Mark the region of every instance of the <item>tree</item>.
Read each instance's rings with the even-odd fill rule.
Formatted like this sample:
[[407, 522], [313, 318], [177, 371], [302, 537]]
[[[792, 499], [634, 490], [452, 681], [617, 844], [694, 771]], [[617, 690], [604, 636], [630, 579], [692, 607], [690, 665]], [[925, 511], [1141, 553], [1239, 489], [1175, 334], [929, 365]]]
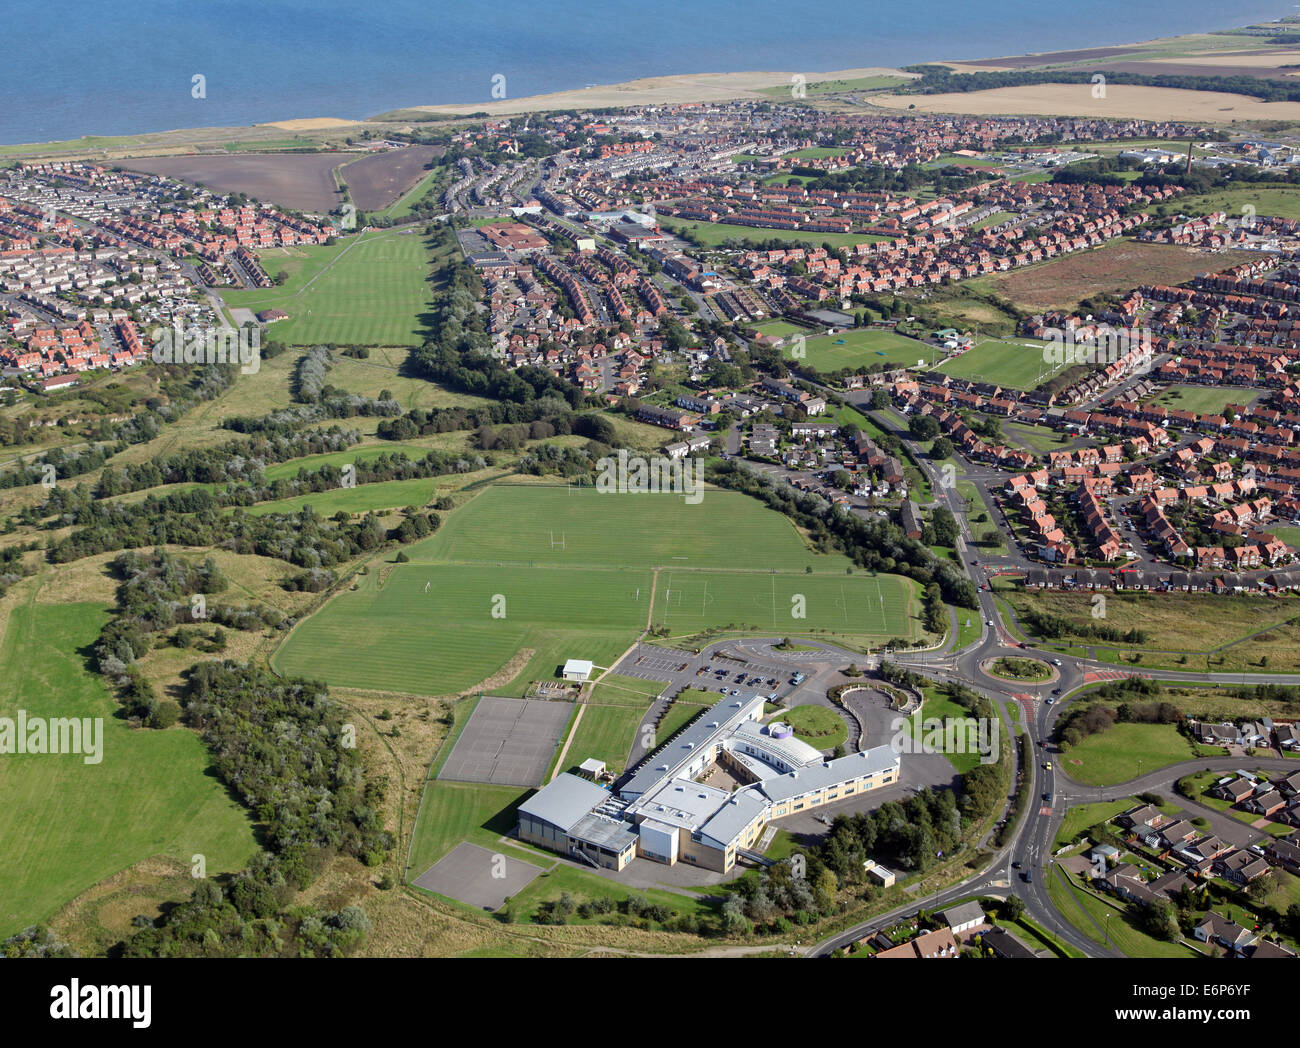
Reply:
[[883, 410], [889, 407], [890, 403], [890, 397], [888, 392], [883, 387], [879, 387], [873, 390], [871, 397], [870, 405], [873, 410]]
[[919, 441], [932, 440], [940, 434], [940, 427], [938, 421], [929, 415], [914, 414], [909, 421], [909, 432], [913, 439]]
[[1014, 922], [1018, 920], [1023, 916], [1025, 908], [1023, 901], [1016, 894], [1011, 894], [1004, 901], [1000, 908], [1001, 916], [1006, 920], [1010, 922]]
[[1152, 902], [1140, 910], [1137, 916], [1138, 922], [1142, 929], [1155, 938], [1165, 941], [1171, 941], [1178, 936], [1179, 930], [1173, 905], [1167, 900], [1161, 899]]
[[951, 441], [946, 437], [939, 437], [935, 439], [930, 451], [930, 456], [934, 459], [942, 460], [950, 458], [954, 451], [954, 447]]

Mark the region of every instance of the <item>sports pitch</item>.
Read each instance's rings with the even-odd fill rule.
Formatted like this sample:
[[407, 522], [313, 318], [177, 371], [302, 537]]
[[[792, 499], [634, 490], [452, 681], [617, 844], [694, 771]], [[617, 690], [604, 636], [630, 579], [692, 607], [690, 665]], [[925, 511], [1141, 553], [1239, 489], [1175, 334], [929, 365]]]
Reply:
[[421, 316], [429, 307], [432, 292], [427, 281], [431, 255], [421, 234], [381, 231], [343, 239], [334, 245], [268, 249], [259, 253], [263, 269], [272, 276], [282, 269], [289, 275], [284, 286], [265, 289], [222, 291], [222, 297], [231, 307], [260, 311], [277, 307], [290, 315], [269, 329], [269, 338], [295, 345], [327, 343], [393, 346], [418, 346], [426, 337]]
[[735, 625], [738, 629], [782, 633], [803, 633], [809, 630], [829, 630], [840, 634], [890, 636], [895, 626], [906, 632], [911, 600], [910, 588], [897, 576], [843, 576], [726, 572], [666, 572], [660, 574], [660, 587], [656, 597], [655, 623], [667, 626], [673, 634], [693, 635], [709, 627]]
[[945, 360], [934, 369], [953, 377], [994, 384], [1020, 390], [1030, 390], [1048, 380], [1064, 368], [1065, 364], [1052, 364], [1045, 361], [1044, 352], [1052, 344], [1024, 338], [1001, 339], [985, 337], [966, 353]]
[[[933, 347], [914, 339], [887, 330], [865, 328], [845, 330], [834, 334], [807, 338], [803, 346], [804, 362], [821, 372], [831, 372], [846, 368], [866, 368], [873, 364], [890, 364], [914, 367], [919, 359], [930, 360], [934, 353]], [[792, 357], [794, 343], [788, 341], [782, 352]]]
[[[789, 520], [742, 494], [708, 489], [697, 506], [668, 494], [598, 494], [593, 488], [493, 485], [450, 515], [438, 534], [406, 548], [409, 564], [372, 564], [369, 573], [295, 628], [272, 659], [276, 671], [319, 678], [335, 685], [422, 695], [460, 694], [497, 675], [522, 651], [528, 655], [511, 666], [509, 680], [494, 679], [489, 688], [496, 694], [522, 697], [530, 680], [549, 679], [568, 657], [590, 659], [598, 668], [611, 666], [646, 627], [663, 624], [680, 637], [711, 628], [796, 634], [819, 628], [850, 636], [915, 636], [910, 610], [915, 585], [902, 577], [849, 574], [847, 557], [813, 553]], [[802, 595], [804, 619], [793, 615], [795, 595]]]

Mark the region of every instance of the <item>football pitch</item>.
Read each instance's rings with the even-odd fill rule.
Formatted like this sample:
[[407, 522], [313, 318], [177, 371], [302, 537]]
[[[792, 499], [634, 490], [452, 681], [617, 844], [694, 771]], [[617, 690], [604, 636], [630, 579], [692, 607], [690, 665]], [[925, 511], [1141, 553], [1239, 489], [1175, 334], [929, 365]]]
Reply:
[[942, 362], [934, 369], [953, 377], [994, 384], [1020, 390], [1031, 390], [1051, 378], [1065, 367], [1065, 363], [1053, 364], [1045, 361], [1045, 349], [1052, 348], [1052, 344], [1021, 337], [1008, 339], [982, 338], [971, 350]]
[[843, 635], [892, 637], [908, 633], [910, 589], [899, 576], [837, 576], [778, 573], [714, 572], [666, 572], [660, 574], [660, 589], [656, 596], [655, 623], [667, 626], [673, 634], [693, 635], [711, 627], [782, 633], [802, 633], [812, 630], [826, 630]]
[[259, 261], [270, 276], [282, 270], [288, 275], [283, 286], [264, 289], [222, 291], [222, 297], [230, 306], [258, 311], [274, 308], [284, 310], [290, 317], [271, 326], [266, 337], [294, 345], [329, 343], [415, 347], [426, 336], [421, 315], [430, 307], [431, 291], [427, 279], [432, 255], [419, 233], [375, 231], [344, 239], [331, 246], [314, 245], [262, 250]]
[[310, 676], [340, 686], [427, 695], [460, 693], [501, 672], [516, 657], [507, 679], [492, 682], [493, 694], [522, 696], [531, 679], [549, 679], [567, 658], [591, 659], [598, 668], [609, 667], [648, 625], [666, 625], [674, 636], [692, 636], [707, 629], [794, 635], [820, 629], [846, 637], [914, 637], [914, 583], [899, 576], [852, 574], [847, 557], [814, 553], [787, 519], [743, 494], [709, 489], [697, 506], [668, 494], [599, 494], [592, 488], [492, 485], [450, 516], [438, 534], [406, 548], [409, 564], [372, 563], [369, 573], [295, 628], [272, 659], [277, 672]]

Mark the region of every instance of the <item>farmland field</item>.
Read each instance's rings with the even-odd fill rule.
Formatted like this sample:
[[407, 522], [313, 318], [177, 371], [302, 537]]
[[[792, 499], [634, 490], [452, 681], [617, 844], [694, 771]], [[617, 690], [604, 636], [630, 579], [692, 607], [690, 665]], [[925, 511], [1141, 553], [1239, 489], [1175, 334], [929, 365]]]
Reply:
[[262, 201], [293, 209], [324, 212], [336, 207], [342, 200], [333, 173], [336, 167], [359, 156], [354, 153], [324, 152], [318, 153], [196, 155], [122, 160], [122, 166], [204, 186], [217, 193], [241, 192]]
[[1046, 381], [1063, 368], [1065, 364], [1049, 364], [1044, 361], [1044, 349], [1050, 344], [1022, 338], [1011, 339], [983, 338], [971, 350], [940, 363], [935, 370], [956, 378], [970, 379], [1022, 390], [1029, 390]]
[[164, 855], [188, 864], [196, 853], [205, 856], [209, 876], [240, 869], [257, 850], [252, 823], [242, 808], [207, 771], [211, 759], [198, 735], [186, 729], [134, 730], [115, 714], [118, 707], [100, 678], [88, 671], [82, 652], [93, 644], [109, 613], [99, 604], [86, 603], [49, 605], [34, 603], [12, 608], [0, 647], [0, 676], [5, 682], [0, 714], [13, 718], [21, 708], [31, 717], [102, 717], [102, 762], [87, 765], [80, 755], [12, 755], [0, 760], [0, 794], [7, 800], [0, 812], [0, 883], [6, 887], [0, 913], [0, 938], [40, 921], [97, 882], [150, 857]]
[[[995, 275], [991, 278], [998, 293], [1027, 309], [1072, 308], [1082, 299], [1105, 292], [1125, 292], [1141, 284], [1178, 284], [1206, 270], [1226, 268], [1251, 258], [1253, 253], [1228, 251], [1211, 256], [1176, 245], [1146, 244], [1122, 240], [1114, 240], [1096, 249], [1079, 251], [1039, 264]], [[1186, 204], [1180, 201], [1178, 208], [1185, 208]]]
[[[693, 507], [674, 495], [603, 496], [592, 489], [495, 484], [449, 515], [438, 534], [406, 548], [410, 564], [374, 564], [351, 591], [340, 594], [293, 630], [272, 660], [279, 672], [307, 674], [343, 686], [424, 694], [463, 692], [508, 667], [491, 689], [498, 695], [522, 694], [531, 680], [550, 679], [566, 657], [585, 658], [608, 668], [651, 621], [651, 593], [656, 586], [654, 617], [676, 632], [754, 623], [754, 628], [792, 634], [818, 627], [856, 635], [913, 635], [910, 613], [914, 587], [901, 577], [846, 574], [847, 558], [812, 553], [788, 520], [739, 493], [707, 490], [702, 503]], [[634, 705], [611, 688], [597, 686], [596, 702]], [[793, 619], [791, 597], [804, 595], [807, 619]], [[724, 570], [737, 563], [764, 565], [772, 574]]]
[[332, 246], [314, 245], [267, 249], [258, 253], [263, 267], [272, 277], [281, 269], [289, 275], [285, 285], [272, 288], [222, 292], [228, 306], [258, 311], [275, 308], [290, 314], [271, 328], [267, 337], [299, 346], [321, 342], [391, 346], [418, 346], [424, 338], [421, 314], [428, 308], [432, 294], [427, 280], [431, 259], [424, 238], [417, 233], [375, 231], [344, 239]]
[[[914, 366], [917, 360], [930, 358], [934, 351], [932, 347], [916, 340], [887, 330], [863, 328], [845, 330], [835, 334], [807, 338], [804, 346], [806, 353], [805, 362], [820, 372], [830, 372], [845, 368], [864, 368], [874, 364], [893, 364]], [[786, 353], [790, 352], [787, 342]]]
[[386, 208], [394, 204], [404, 192], [425, 178], [425, 165], [441, 155], [443, 148], [436, 146], [411, 146], [406, 148], [373, 153], [348, 163], [341, 170], [342, 179], [347, 183], [353, 202], [359, 210], [370, 211]]

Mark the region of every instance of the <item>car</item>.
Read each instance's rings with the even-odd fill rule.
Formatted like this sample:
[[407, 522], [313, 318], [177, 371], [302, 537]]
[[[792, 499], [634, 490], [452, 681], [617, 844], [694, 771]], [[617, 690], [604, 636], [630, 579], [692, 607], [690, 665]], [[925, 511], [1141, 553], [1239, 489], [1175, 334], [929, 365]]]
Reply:
[[1022, 875], [1023, 879], [1026, 883], [1032, 883], [1033, 879], [1032, 870], [1025, 870]]
[[1258, 844], [1253, 844], [1249, 847], [1249, 851], [1258, 855], [1263, 856], [1265, 853], [1264, 849]]
[[770, 701], [775, 702], [777, 698], [777, 693], [773, 692], [766, 697]]
[[1052, 660], [1052, 664], [1057, 667], [1061, 667], [1063, 665], [1062, 661], [1058, 659]]
[[1051, 771], [1053, 766], [1051, 761], [1047, 761], [1044, 765], [1044, 770]]
[[994, 620], [990, 619], [986, 621], [986, 625], [991, 628], [995, 626]]
[[1051, 695], [1059, 695], [1062, 693], [1062, 689], [1058, 687], [1052, 691]]
[[1011, 863], [1012, 869], [1022, 869], [1022, 863], [1018, 860], [1016, 860]]
[[1043, 793], [1042, 797], [1045, 802], [1050, 803], [1052, 799], [1052, 795], [1051, 791], [1047, 791]]
[[1046, 700], [1046, 705], [1050, 706], [1053, 705], [1056, 700], [1053, 696], [1049, 696]]

